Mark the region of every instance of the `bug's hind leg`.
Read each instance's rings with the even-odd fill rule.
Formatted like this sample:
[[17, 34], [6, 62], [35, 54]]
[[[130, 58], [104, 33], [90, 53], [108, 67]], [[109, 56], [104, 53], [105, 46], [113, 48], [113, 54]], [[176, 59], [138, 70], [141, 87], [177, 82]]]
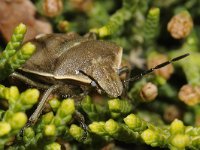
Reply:
[[49, 95], [54, 91], [56, 90], [61, 86], [57, 85], [53, 85], [45, 91], [37, 107], [33, 114], [32, 114], [28, 120], [27, 124], [25, 126], [21, 131], [22, 135], [24, 130], [24, 129], [35, 124], [40, 116], [44, 108], [46, 102], [47, 102]]
[[119, 74], [120, 75], [124, 73], [129, 73], [130, 72], [128, 67], [126, 66], [124, 66], [120, 68], [117, 70], [118, 75]]
[[83, 141], [87, 138], [88, 132], [88, 128], [85, 122], [85, 118], [84, 117], [80, 112], [76, 110], [74, 114], [74, 118], [80, 123], [80, 125], [84, 131], [83, 138], [82, 136], [82, 141]]

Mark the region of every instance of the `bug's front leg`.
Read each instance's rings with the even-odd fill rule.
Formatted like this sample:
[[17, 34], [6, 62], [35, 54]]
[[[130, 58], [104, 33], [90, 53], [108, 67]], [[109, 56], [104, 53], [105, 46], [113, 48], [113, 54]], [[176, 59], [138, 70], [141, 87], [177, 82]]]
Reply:
[[25, 126], [21, 131], [21, 135], [23, 135], [24, 129], [35, 124], [40, 116], [45, 106], [46, 101], [47, 103], [48, 98], [51, 93], [61, 87], [59, 86], [61, 85], [53, 85], [49, 87], [44, 93], [36, 109], [33, 114], [32, 114], [28, 120], [27, 124]]
[[74, 114], [75, 119], [80, 123], [80, 125], [84, 131], [83, 138], [82, 136], [82, 141], [83, 141], [87, 138], [88, 132], [88, 128], [85, 122], [85, 118], [84, 117], [80, 112], [76, 110]]
[[129, 82], [125, 82], [129, 77], [130, 79], [130, 71], [128, 67], [126, 66], [124, 66], [120, 68], [117, 70], [117, 72], [120, 76], [121, 75], [125, 73], [126, 73], [125, 81], [124, 79], [123, 82], [122, 81], [124, 89], [123, 90], [121, 97], [128, 99], [129, 99], [128, 94], [127, 96], [127, 91], [129, 86]]

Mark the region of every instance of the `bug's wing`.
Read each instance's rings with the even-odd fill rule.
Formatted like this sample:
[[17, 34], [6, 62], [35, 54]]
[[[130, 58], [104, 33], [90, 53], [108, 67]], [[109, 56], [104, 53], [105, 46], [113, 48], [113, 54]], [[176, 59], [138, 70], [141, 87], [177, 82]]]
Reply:
[[32, 55], [30, 59], [28, 59], [25, 63], [20, 69], [24, 71], [29, 72], [43, 76], [53, 76], [53, 73], [55, 69], [55, 65], [57, 61], [57, 60], [62, 53], [67, 51], [66, 47], [70, 47], [73, 44], [70, 44], [70, 41], [81, 38], [80, 36], [74, 33], [69, 33], [71, 34], [50, 34], [40, 35], [31, 41], [35, 46], [36, 44], [36, 52]]

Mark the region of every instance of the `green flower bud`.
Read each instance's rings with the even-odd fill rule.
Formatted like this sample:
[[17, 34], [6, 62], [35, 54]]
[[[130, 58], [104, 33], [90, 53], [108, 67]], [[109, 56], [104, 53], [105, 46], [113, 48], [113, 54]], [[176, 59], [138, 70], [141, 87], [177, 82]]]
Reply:
[[177, 119], [176, 119], [171, 123], [170, 128], [171, 135], [172, 134], [184, 133], [185, 129], [185, 127], [182, 121], [181, 121]]
[[32, 137], [31, 138], [35, 136], [35, 132], [34, 132], [33, 128], [29, 127], [27, 128], [25, 128], [24, 132], [24, 136], [28, 137]]
[[5, 122], [0, 122], [0, 137], [5, 135], [9, 133], [11, 129], [11, 127], [9, 123]]
[[155, 143], [156, 141], [157, 143], [157, 133], [156, 133], [150, 129], [146, 129], [148, 130], [143, 131], [141, 135], [141, 137], [144, 141], [146, 144], [150, 145]]
[[110, 32], [106, 26], [104, 26], [100, 28], [99, 27], [98, 31], [97, 31], [100, 37], [104, 37], [110, 35]]
[[75, 107], [74, 100], [72, 99], [67, 99], [63, 100], [60, 107], [59, 108], [60, 113], [59, 111], [59, 116], [64, 117], [67, 115], [70, 115], [74, 113], [75, 111]]
[[120, 112], [121, 107], [120, 102], [120, 100], [118, 99], [113, 99], [108, 101], [109, 110], [112, 111], [116, 112]]
[[25, 24], [21, 23], [15, 28], [14, 33], [15, 34], [25, 34], [27, 29]]
[[42, 117], [42, 122], [44, 122], [44, 124], [49, 124], [52, 120], [54, 117], [54, 116], [53, 112], [51, 112], [44, 114]]
[[21, 93], [20, 98], [22, 103], [26, 105], [31, 105], [35, 104], [38, 100], [39, 96], [39, 91], [36, 89], [29, 89], [25, 91], [26, 92]]
[[118, 123], [113, 120], [114, 119], [109, 119], [105, 124], [105, 130], [111, 135], [115, 134], [117, 131], [118, 133], [119, 127]]
[[23, 127], [26, 123], [27, 122], [27, 118], [26, 114], [22, 112], [19, 112], [12, 115], [14, 116], [10, 117], [12, 118], [8, 120], [13, 130], [14, 129], [19, 129]]
[[[108, 101], [108, 105], [109, 109], [111, 112], [112, 117], [116, 118], [117, 117], [121, 114], [126, 114], [130, 113], [130, 112], [132, 109], [132, 105], [127, 100], [113, 99]], [[112, 114], [112, 113], [116, 113], [117, 114]]]
[[133, 115], [135, 114], [132, 114], [128, 115], [125, 119], [124, 117], [124, 122], [127, 124], [130, 129], [132, 129], [137, 128], [140, 123], [140, 121], [137, 116]]
[[188, 135], [180, 134], [178, 134], [174, 136], [171, 140], [171, 144], [178, 149], [185, 149], [185, 147], [189, 144], [190, 140]]
[[146, 123], [139, 118], [135, 115], [133, 114], [128, 115], [125, 119], [124, 117], [124, 120], [125, 124], [131, 129], [135, 131], [139, 130], [143, 130], [146, 129], [147, 126]]
[[55, 136], [56, 132], [56, 128], [54, 124], [49, 124], [51, 125], [46, 125], [44, 129], [44, 135], [49, 136]]
[[60, 126], [61, 125], [63, 121], [62, 122], [62, 118], [61, 118], [58, 116], [59, 117], [55, 116], [54, 119], [54, 123], [56, 126]]
[[18, 99], [19, 95], [19, 91], [17, 87], [16, 86], [12, 86], [9, 88], [5, 88], [4, 90], [5, 98], [10, 102], [8, 103], [13, 103]]
[[78, 141], [82, 139], [84, 132], [82, 128], [74, 124], [73, 123], [70, 127], [69, 132], [72, 136], [73, 137], [77, 140], [78, 140]]
[[158, 8], [151, 8], [149, 11], [149, 15], [153, 15], [152, 16], [156, 15], [160, 13], [160, 9]]
[[58, 143], [56, 142], [54, 142], [45, 146], [44, 150], [61, 150], [61, 145]]
[[33, 129], [34, 128], [29, 127], [24, 129], [24, 133], [23, 138], [24, 142], [29, 142], [30, 140], [31, 139], [35, 137], [35, 133]]
[[91, 132], [95, 133], [99, 135], [106, 135], [107, 132], [106, 132], [104, 128], [105, 122], [93, 122], [93, 123], [89, 125], [89, 130], [90, 128]]
[[55, 111], [59, 108], [60, 104], [61, 104], [59, 100], [55, 98], [54, 98], [50, 100], [49, 99], [49, 103], [52, 109]]
[[25, 44], [24, 44], [20, 50], [21, 50], [22, 54], [26, 55], [30, 55], [36, 50], [36, 46], [30, 42], [29, 42]]
[[113, 118], [117, 118], [121, 116], [121, 114], [119, 113], [111, 112], [112, 119]]

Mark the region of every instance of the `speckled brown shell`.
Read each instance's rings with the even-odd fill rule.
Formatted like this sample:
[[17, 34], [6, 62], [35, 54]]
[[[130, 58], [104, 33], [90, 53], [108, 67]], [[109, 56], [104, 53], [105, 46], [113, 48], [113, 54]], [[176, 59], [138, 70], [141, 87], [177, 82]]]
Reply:
[[84, 71], [87, 75], [91, 76], [108, 95], [112, 97], [116, 97], [121, 95], [123, 88], [123, 86], [118, 74], [117, 73], [117, 69], [119, 69], [121, 62], [122, 52], [122, 48], [113, 43], [104, 41], [81, 37], [75, 34], [48, 34], [35, 39], [32, 42], [36, 45], [37, 49], [30, 59], [19, 69], [25, 72], [35, 74], [43, 77], [49, 78], [53, 78], [60, 81], [73, 80], [81, 82], [90, 84], [92, 82], [90, 78], [78, 72], [80, 70]]

